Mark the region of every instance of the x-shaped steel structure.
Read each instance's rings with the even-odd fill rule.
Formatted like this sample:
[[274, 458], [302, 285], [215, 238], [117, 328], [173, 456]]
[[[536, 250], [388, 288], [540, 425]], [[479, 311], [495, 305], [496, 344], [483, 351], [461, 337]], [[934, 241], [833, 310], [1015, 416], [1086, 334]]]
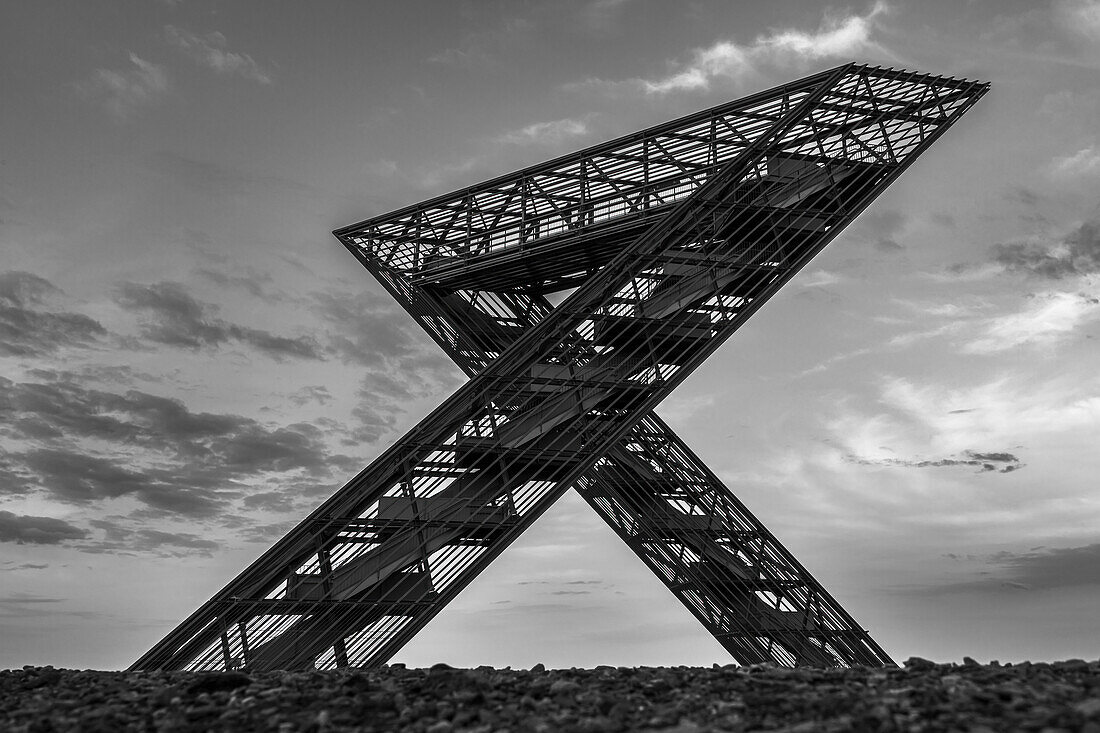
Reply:
[[[336, 236], [468, 375], [468, 382], [146, 654], [132, 669], [286, 669], [383, 664], [571, 486], [740, 663], [834, 666], [893, 664], [881, 648], [652, 410], [658, 403], [832, 239], [988, 89], [987, 83], [849, 64], [336, 231]], [[570, 290], [556, 308], [546, 295]]]

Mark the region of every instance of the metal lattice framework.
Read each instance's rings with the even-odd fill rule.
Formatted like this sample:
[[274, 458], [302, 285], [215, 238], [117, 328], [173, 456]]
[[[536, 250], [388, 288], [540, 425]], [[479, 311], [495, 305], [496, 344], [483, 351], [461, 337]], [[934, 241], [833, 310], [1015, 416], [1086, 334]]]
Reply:
[[[893, 664], [881, 648], [652, 410], [676, 386], [818, 252], [989, 88], [985, 83], [850, 64], [339, 230], [337, 237], [472, 379], [135, 663], [133, 669], [281, 669], [383, 664], [572, 486], [739, 663], [836, 666]], [[576, 288], [556, 309], [545, 295]]]

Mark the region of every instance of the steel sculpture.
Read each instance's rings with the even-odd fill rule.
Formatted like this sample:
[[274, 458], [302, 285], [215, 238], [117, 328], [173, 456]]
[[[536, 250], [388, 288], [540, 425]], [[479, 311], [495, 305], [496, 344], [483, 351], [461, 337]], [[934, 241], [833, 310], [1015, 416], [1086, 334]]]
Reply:
[[[467, 383], [135, 663], [131, 669], [287, 669], [382, 665], [571, 486], [576, 490], [738, 662], [821, 666], [892, 665], [888, 655], [658, 417], [652, 409], [989, 89], [981, 82], [849, 64], [336, 231], [335, 235], [468, 375]], [[545, 296], [576, 288], [557, 308]]]

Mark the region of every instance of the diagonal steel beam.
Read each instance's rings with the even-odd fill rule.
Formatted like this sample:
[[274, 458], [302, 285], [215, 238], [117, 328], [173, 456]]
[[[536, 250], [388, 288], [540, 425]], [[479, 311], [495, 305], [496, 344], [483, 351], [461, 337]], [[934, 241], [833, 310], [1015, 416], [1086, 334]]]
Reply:
[[[738, 660], [825, 664], [889, 663], [889, 658], [650, 411], [986, 91], [983, 84], [848, 64], [746, 99], [725, 109], [742, 113], [738, 153], [702, 176], [692, 176], [658, 215], [638, 206], [642, 227], [618, 229], [615, 247], [594, 257], [584, 252], [585, 231], [607, 220], [588, 196], [594, 181], [584, 181], [567, 217], [576, 231], [550, 249], [521, 232], [529, 201], [522, 196], [498, 195], [508, 184], [498, 179], [487, 199], [471, 188], [458, 197], [473, 222], [472, 205], [485, 204], [498, 224], [510, 202], [521, 200], [518, 244], [530, 250], [520, 263], [536, 270], [550, 257], [570, 259], [542, 284], [528, 280], [494, 289], [455, 285], [484, 258], [509, 253], [472, 229], [450, 242], [431, 215], [414, 212], [392, 226], [367, 221], [336, 234], [473, 378], [138, 661], [133, 668], [287, 668], [383, 663], [573, 484]], [[912, 101], [936, 86], [970, 89], [970, 97], [938, 106], [942, 119], [892, 119], [865, 95]], [[569, 268], [581, 286], [555, 310], [541, 297]], [[466, 258], [447, 280], [430, 275], [436, 256]], [[458, 221], [460, 208], [435, 202], [447, 221]], [[871, 159], [852, 158], [851, 141], [872, 152]], [[669, 139], [688, 146], [706, 138], [671, 135]], [[595, 170], [580, 153], [577, 171]], [[646, 168], [637, 201], [645, 200]]]

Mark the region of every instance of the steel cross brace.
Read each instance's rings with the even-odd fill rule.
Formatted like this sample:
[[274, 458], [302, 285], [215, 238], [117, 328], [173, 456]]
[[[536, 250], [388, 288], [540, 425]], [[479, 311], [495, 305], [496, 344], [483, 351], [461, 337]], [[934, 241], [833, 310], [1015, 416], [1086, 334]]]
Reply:
[[[738, 661], [837, 666], [892, 664], [887, 655], [651, 410], [986, 91], [983, 84], [849, 64], [743, 100], [736, 113], [768, 122], [741, 128], [738, 152], [700, 177], [685, 167], [688, 191], [677, 204], [629, 213], [645, 225], [618, 229], [620, 240], [599, 259], [590, 254], [600, 203], [585, 184], [564, 215], [575, 231], [555, 240], [519, 239], [527, 279], [478, 284], [494, 256], [516, 261], [515, 252], [488, 242], [432, 246], [432, 257], [419, 249], [429, 214], [387, 241], [375, 220], [337, 231], [337, 235], [472, 379], [137, 662], [133, 668], [268, 669], [381, 664], [388, 659], [572, 485]], [[540, 294], [574, 280], [583, 284], [556, 309]], [[473, 233], [475, 190], [460, 196]], [[490, 230], [515, 195], [493, 203]], [[582, 171], [594, 160], [582, 151], [574, 161]], [[443, 202], [452, 225], [461, 205]]]

